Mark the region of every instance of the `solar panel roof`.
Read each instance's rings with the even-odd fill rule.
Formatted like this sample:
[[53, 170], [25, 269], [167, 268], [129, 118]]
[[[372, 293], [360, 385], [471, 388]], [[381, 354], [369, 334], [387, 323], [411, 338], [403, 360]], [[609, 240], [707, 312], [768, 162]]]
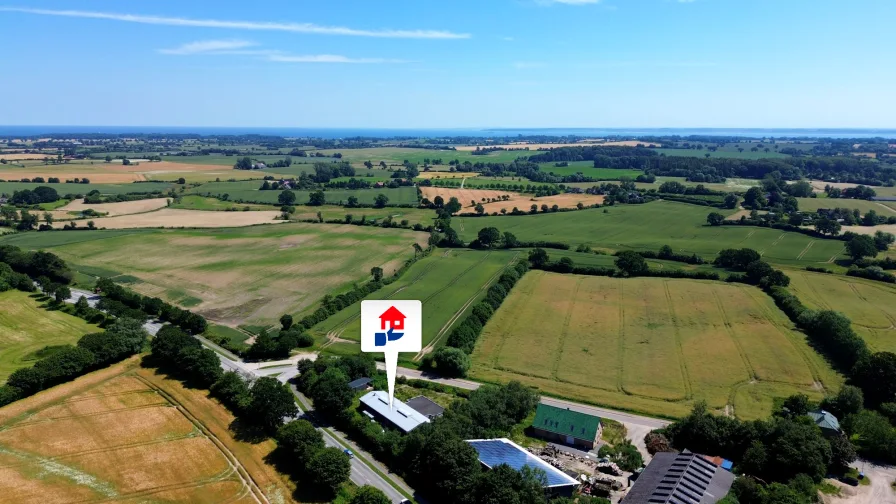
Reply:
[[491, 468], [501, 464], [506, 464], [516, 470], [520, 470], [525, 466], [541, 470], [547, 475], [547, 487], [578, 485], [578, 481], [552, 466], [506, 438], [486, 440], [467, 440], [478, 453], [480, 462]]

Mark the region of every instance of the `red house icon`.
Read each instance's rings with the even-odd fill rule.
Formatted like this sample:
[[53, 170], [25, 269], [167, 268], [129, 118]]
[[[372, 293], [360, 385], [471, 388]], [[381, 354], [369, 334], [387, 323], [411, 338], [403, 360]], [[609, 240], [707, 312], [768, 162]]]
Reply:
[[379, 317], [381, 321], [381, 330], [387, 330], [387, 322], [392, 329], [403, 330], [406, 316], [393, 306], [381, 315]]

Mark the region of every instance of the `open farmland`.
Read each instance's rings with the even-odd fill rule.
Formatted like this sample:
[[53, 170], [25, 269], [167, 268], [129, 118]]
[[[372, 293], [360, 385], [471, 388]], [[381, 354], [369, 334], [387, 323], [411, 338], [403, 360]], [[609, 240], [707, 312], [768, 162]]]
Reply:
[[827, 209], [840, 208], [855, 209], [860, 211], [863, 215], [868, 211], [872, 210], [884, 217], [896, 216], [896, 209], [892, 208], [896, 206], [896, 202], [883, 202], [852, 199], [830, 198], [816, 197], [818, 198], [797, 198], [800, 211], [814, 212], [822, 208]]
[[370, 161], [377, 166], [381, 160], [389, 164], [401, 165], [405, 160], [422, 166], [425, 159], [440, 159], [446, 167], [451, 160], [457, 160], [462, 163], [468, 161], [472, 163], [481, 162], [500, 162], [509, 163], [520, 157], [527, 157], [538, 153], [534, 151], [497, 151], [482, 155], [474, 155], [471, 151], [453, 150], [441, 150], [395, 147], [377, 147], [373, 148], [351, 149], [333, 149], [316, 151], [330, 156], [338, 152], [342, 154], [342, 161], [358, 162]]
[[148, 193], [158, 191], [165, 191], [172, 187], [171, 183], [157, 182], [129, 183], [119, 184], [105, 184], [91, 183], [87, 184], [63, 183], [40, 183], [0, 182], [0, 194], [4, 193], [11, 194], [16, 191], [20, 191], [26, 189], [32, 190], [39, 186], [43, 186], [50, 187], [56, 190], [59, 195], [63, 196], [68, 194], [81, 195], [87, 194], [91, 191], [96, 190], [103, 194]]
[[896, 288], [889, 284], [852, 277], [814, 273], [805, 271], [787, 272], [791, 278], [790, 288], [808, 308], [839, 311], [851, 319], [854, 330], [862, 337], [873, 351], [896, 352]]
[[[227, 199], [234, 202], [243, 202], [277, 204], [279, 195], [283, 191], [275, 190], [259, 191], [261, 183], [256, 181], [247, 181], [245, 182], [214, 182], [203, 184], [188, 191], [192, 194], [220, 197], [227, 195]], [[417, 188], [412, 186], [405, 187], [356, 190], [349, 190], [333, 189], [324, 191], [327, 203], [336, 204], [345, 204], [350, 196], [354, 196], [358, 198], [360, 204], [372, 205], [377, 195], [382, 194], [386, 195], [389, 200], [388, 205], [399, 205], [404, 204], [417, 205]], [[295, 190], [296, 204], [300, 205], [308, 202], [311, 191]]]
[[263, 462], [263, 457], [273, 449], [273, 442], [269, 441], [255, 445], [235, 441], [225, 427], [232, 418], [223, 406], [207, 398], [202, 391], [184, 389], [180, 384], [155, 375], [152, 370], [138, 369], [139, 359], [133, 358], [121, 364], [82, 377], [0, 409], [0, 484], [5, 502], [26, 503], [158, 502], [235, 503], [259, 503], [273, 499], [289, 503], [291, 492], [286, 482]]
[[[550, 207], [556, 204], [561, 208], [575, 208], [579, 202], [587, 206], [603, 203], [605, 196], [584, 194], [561, 194], [536, 198], [534, 195], [511, 192], [500, 190], [447, 188], [435, 187], [420, 187], [423, 196], [431, 201], [437, 196], [441, 196], [446, 203], [451, 197], [456, 197], [463, 206], [459, 213], [471, 212], [474, 206], [473, 202], [482, 204], [486, 213], [499, 212], [503, 209], [509, 212], [514, 208], [528, 212], [533, 203], [539, 207], [545, 204]], [[490, 199], [499, 199], [505, 195], [510, 198], [505, 201], [486, 202]]]
[[168, 204], [169, 198], [154, 198], [148, 199], [114, 203], [92, 204], [85, 204], [82, 199], [75, 200], [55, 211], [60, 212], [82, 212], [89, 209], [105, 214], [110, 217], [122, 215], [126, 215], [149, 212], [163, 208]]
[[[432, 255], [417, 262], [402, 275], [401, 279], [372, 294], [364, 299], [418, 299], [423, 301], [423, 337], [424, 353], [443, 343], [454, 323], [463, 319], [471, 307], [482, 297], [489, 286], [499, 277], [501, 272], [519, 255], [515, 252], [503, 251], [486, 252], [448, 249], [435, 251]], [[351, 307], [341, 311], [313, 328], [319, 339], [326, 335], [328, 344], [340, 340], [360, 343], [360, 320], [358, 307]], [[401, 359], [414, 359], [413, 355], [401, 355]]]
[[174, 209], [164, 208], [159, 210], [130, 215], [120, 215], [115, 217], [97, 218], [93, 220], [97, 228], [112, 229], [155, 228], [163, 227], [168, 228], [215, 228], [251, 226], [261, 224], [278, 224], [286, 221], [274, 220], [282, 214], [276, 210], [245, 212], [224, 212]]
[[4, 383], [9, 375], [17, 369], [29, 366], [39, 358], [36, 353], [45, 347], [58, 345], [73, 344], [85, 334], [102, 331], [95, 326], [88, 324], [83, 320], [59, 311], [48, 311], [40, 307], [40, 303], [26, 293], [18, 291], [0, 292], [0, 383]]
[[644, 173], [642, 170], [603, 168], [594, 168], [594, 161], [576, 161], [569, 162], [567, 167], [556, 167], [554, 162], [544, 163], [539, 163], [540, 172], [551, 173], [557, 176], [563, 176], [581, 174], [586, 177], [589, 177], [595, 180], [607, 180], [609, 181], [618, 180], [622, 177], [627, 177], [633, 179]]
[[711, 209], [675, 202], [660, 201], [640, 205], [624, 205], [562, 213], [547, 213], [539, 215], [471, 217], [458, 218], [452, 225], [466, 242], [473, 240], [481, 228], [493, 226], [504, 232], [513, 232], [521, 241], [538, 240], [560, 241], [575, 246], [585, 244], [595, 248], [614, 250], [657, 250], [667, 243], [677, 252], [700, 255], [711, 260], [721, 249], [747, 247], [757, 249], [769, 263], [808, 265], [815, 263], [827, 263], [840, 256], [844, 249], [844, 243], [838, 240], [813, 238], [802, 234], [749, 226], [706, 226], [705, 219]]
[[538, 271], [527, 273], [485, 328], [473, 354], [472, 377], [488, 381], [519, 380], [553, 394], [624, 409], [632, 409], [658, 415], [685, 416], [696, 400], [706, 400], [711, 408], [747, 419], [764, 418], [771, 412], [773, 399], [802, 391], [817, 399], [825, 388], [836, 390], [843, 381], [810, 347], [768, 297], [755, 287], [702, 281], [646, 278], [626, 279], [555, 274]]
[[[298, 314], [327, 294], [368, 278], [372, 267], [381, 266], [389, 276], [408, 258], [413, 256], [412, 244], [416, 241], [425, 246], [428, 235], [407, 230], [319, 224], [288, 223], [279, 225], [207, 230], [168, 230], [92, 231], [18, 234], [0, 239], [0, 243], [49, 250], [60, 255], [77, 270], [81, 267], [98, 268], [106, 274], [125, 274], [138, 278], [129, 287], [144, 294], [158, 296], [176, 304], [187, 298], [191, 307], [213, 321], [228, 325], [273, 323], [284, 313]], [[207, 212], [228, 217], [261, 212]]]
[[[654, 189], [658, 190], [662, 183], [669, 181], [676, 181], [688, 187], [694, 187], [701, 185], [710, 190], [726, 192], [745, 192], [754, 186], [759, 186], [760, 180], [750, 179], [729, 178], [723, 183], [713, 183], [688, 181], [685, 177], [658, 176], [654, 183], [647, 183], [635, 182], [636, 187], [640, 189]], [[574, 186], [579, 184], [570, 184]]]
[[744, 141], [740, 146], [744, 149], [741, 153], [734, 144], [724, 145], [713, 152], [706, 149], [701, 150], [691, 149], [680, 149], [658, 148], [652, 149], [663, 155], [670, 156], [705, 157], [707, 153], [712, 158], [727, 158], [750, 159], [787, 158], [791, 156], [777, 152], [773, 149], [773, 145], [766, 145], [770, 148], [770, 152], [766, 152], [762, 149], [752, 153], [751, 148], [756, 146]]

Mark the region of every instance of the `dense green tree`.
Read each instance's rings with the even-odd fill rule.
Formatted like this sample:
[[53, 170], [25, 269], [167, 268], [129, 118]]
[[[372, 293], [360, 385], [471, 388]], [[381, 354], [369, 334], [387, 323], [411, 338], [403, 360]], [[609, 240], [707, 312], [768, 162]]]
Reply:
[[309, 200], [307, 204], [310, 206], [320, 206], [325, 204], [326, 200], [325, 193], [320, 190], [310, 192], [309, 196]]
[[349, 502], [349, 504], [391, 504], [392, 501], [380, 490], [378, 488], [368, 485], [364, 485], [358, 489], [358, 490]]
[[143, 348], [146, 341], [149, 336], [141, 321], [131, 318], [121, 317], [113, 324], [107, 328], [106, 332], [123, 340], [127, 346], [127, 351], [132, 354], [139, 353]]
[[445, 211], [450, 215], [457, 213], [462, 207], [462, 206], [457, 197], [451, 197], [448, 202], [444, 206]]
[[646, 273], [649, 269], [646, 261], [643, 256], [633, 251], [623, 251], [616, 255], [615, 264], [618, 269], [628, 276], [637, 276]]
[[358, 197], [354, 196], [348, 196], [346, 206], [350, 208], [353, 208], [358, 207], [359, 203]]
[[328, 491], [335, 495], [341, 485], [347, 481], [349, 477], [351, 468], [350, 461], [347, 455], [338, 448], [333, 447], [329, 447], [318, 450], [307, 463], [307, 473], [309, 478], [313, 484], [320, 488]]
[[289, 331], [293, 324], [293, 318], [290, 314], [285, 314], [280, 317], [279, 321], [281, 325], [281, 331]]
[[802, 180], [786, 185], [785, 189], [788, 194], [794, 197], [801, 198], [807, 198], [812, 197], [813, 192], [813, 188], [809, 182]]
[[60, 285], [56, 290], [54, 294], [56, 303], [61, 304], [65, 302], [71, 295], [71, 291], [68, 287], [64, 285]]
[[859, 413], [848, 416], [842, 423], [843, 430], [854, 440], [859, 454], [866, 458], [885, 460], [893, 460], [896, 456], [896, 432], [888, 419], [876, 411], [864, 410]]
[[96, 362], [93, 353], [86, 349], [69, 345], [62, 347], [49, 356], [36, 362], [32, 368], [44, 374], [44, 388], [68, 381], [87, 372]]
[[864, 401], [864, 394], [860, 388], [850, 385], [844, 385], [835, 396], [826, 396], [821, 402], [820, 407], [830, 412], [838, 418], [842, 419], [849, 415], [857, 413], [863, 409]]
[[549, 259], [547, 252], [543, 249], [539, 248], [535, 248], [529, 252], [528, 259], [531, 264], [536, 267], [541, 267], [548, 263]]
[[12, 372], [7, 379], [6, 384], [19, 390], [23, 396], [31, 395], [42, 390], [47, 377], [43, 370], [30, 367], [28, 368], [21, 368]]
[[372, 267], [370, 271], [371, 276], [372, 275], [374, 282], [378, 282], [382, 280], [383, 276], [384, 273], [382, 268], [380, 267]]
[[446, 346], [437, 349], [433, 357], [434, 361], [439, 373], [449, 377], [461, 377], [465, 376], [471, 366], [471, 357], [460, 349]]
[[865, 257], [876, 257], [879, 252], [873, 237], [866, 235], [855, 235], [846, 244], [847, 253], [856, 261]]
[[763, 194], [762, 189], [758, 187], [752, 187], [744, 194], [744, 206], [748, 208], [759, 209], [768, 205], [768, 202]]
[[223, 374], [210, 388], [211, 393], [239, 417], [248, 408], [251, 400], [249, 386], [247, 380], [238, 373], [232, 371], [223, 373]]
[[866, 404], [873, 408], [882, 403], [896, 402], [896, 354], [889, 352], [878, 352], [859, 360], [852, 372], [853, 382], [863, 391]]
[[491, 248], [500, 243], [501, 233], [497, 228], [493, 227], [487, 227], [481, 229], [478, 233], [478, 238], [481, 245], [487, 248]]
[[812, 406], [807, 395], [803, 394], [795, 394], [788, 397], [783, 401], [782, 408], [786, 415], [792, 418], [802, 417], [808, 414]]
[[515, 470], [505, 464], [500, 464], [480, 476], [477, 482], [474, 499], [476, 503], [487, 504], [542, 504], [546, 502], [544, 488], [547, 482], [544, 472], [539, 470], [534, 470], [525, 465], [521, 471]]
[[896, 241], [896, 237], [893, 234], [880, 231], [876, 231], [874, 236], [874, 240], [876, 248], [881, 251], [887, 251], [892, 244]]
[[725, 196], [724, 201], [725, 208], [730, 209], [734, 209], [738, 207], [739, 198], [736, 194], [730, 193]]
[[815, 221], [815, 227], [816, 231], [820, 233], [825, 235], [836, 236], [840, 233], [841, 229], [841, 224], [835, 220], [831, 219], [824, 218], [820, 218]]
[[723, 224], [725, 217], [721, 214], [717, 212], [713, 212], [707, 215], [707, 223], [712, 226], [719, 226]]
[[310, 391], [310, 395], [314, 401], [315, 408], [323, 413], [327, 415], [338, 415], [351, 405], [354, 398], [354, 394], [348, 385], [349, 381], [348, 375], [342, 370], [336, 367], [330, 367], [320, 375], [318, 379]]
[[256, 380], [250, 390], [250, 400], [245, 416], [252, 422], [270, 432], [275, 432], [285, 418], [298, 416], [298, 412], [293, 394], [287, 386], [279, 382], [276, 378], [268, 377], [261, 377]]
[[283, 190], [278, 197], [278, 203], [281, 205], [294, 205], [296, 201], [296, 196], [294, 192], [290, 190]]
[[386, 195], [382, 194], [378, 194], [374, 199], [374, 208], [384, 208], [388, 203], [389, 199]]
[[323, 449], [325, 445], [321, 432], [314, 428], [312, 424], [306, 420], [301, 419], [288, 422], [277, 429], [276, 439], [279, 447], [285, 449], [295, 456], [297, 462], [300, 467], [304, 467], [314, 456], [319, 451]]

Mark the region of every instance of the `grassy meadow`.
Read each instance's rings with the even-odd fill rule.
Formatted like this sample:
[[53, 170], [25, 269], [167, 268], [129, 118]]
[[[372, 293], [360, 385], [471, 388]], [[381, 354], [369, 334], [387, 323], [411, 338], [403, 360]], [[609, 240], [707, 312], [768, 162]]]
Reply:
[[574, 175], [580, 173], [586, 177], [590, 177], [596, 180], [605, 180], [609, 181], [618, 180], [622, 177], [627, 177], [633, 179], [644, 173], [642, 170], [602, 168], [595, 168], [593, 161], [577, 161], [568, 163], [569, 166], [563, 167], [556, 167], [554, 162], [544, 163], [539, 163], [540, 172], [551, 173], [558, 176]]
[[810, 347], [768, 297], [754, 287], [716, 282], [647, 278], [625, 279], [552, 274], [538, 270], [527, 273], [485, 328], [473, 354], [472, 377], [487, 381], [519, 380], [554, 395], [663, 416], [685, 416], [696, 400], [706, 400], [711, 408], [746, 419], [765, 418], [771, 411], [774, 399], [801, 391], [820, 399], [819, 386], [836, 390], [843, 381]]
[[125, 183], [119, 184], [99, 184], [95, 183], [85, 184], [63, 183], [54, 184], [43, 183], [0, 182], [0, 194], [6, 193], [11, 195], [14, 191], [20, 191], [26, 189], [32, 190], [39, 186], [44, 186], [54, 188], [60, 196], [64, 196], [68, 194], [86, 194], [94, 190], [98, 190], [103, 194], [119, 194], [134, 193], [138, 192], [145, 193], [157, 191], [165, 191], [172, 187], [171, 183], [157, 182]]
[[[249, 503], [262, 501], [292, 502], [293, 489], [287, 480], [264, 463], [264, 457], [274, 449], [273, 441], [252, 444], [235, 440], [227, 427], [233, 418], [222, 405], [208, 398], [205, 391], [184, 388], [179, 382], [168, 380], [149, 369], [139, 369], [139, 358], [135, 357], [115, 366], [92, 373], [9, 405], [0, 410], [0, 481], [4, 482], [4, 501], [20, 503], [67, 503], [104, 501], [143, 502]], [[246, 473], [254, 484], [246, 484]]]
[[759, 227], [733, 226], [710, 227], [705, 224], [706, 216], [712, 209], [681, 203], [660, 201], [641, 205], [624, 205], [578, 211], [519, 216], [458, 217], [452, 225], [465, 241], [473, 240], [481, 228], [493, 226], [504, 232], [512, 232], [521, 240], [544, 240], [568, 243], [574, 248], [581, 243], [597, 249], [618, 250], [657, 250], [664, 244], [670, 245], [676, 252], [700, 255], [710, 261], [721, 249], [747, 247], [756, 249], [771, 263], [803, 266], [828, 262], [840, 256], [845, 248], [843, 242], [838, 240], [818, 239], [800, 234]]
[[9, 375], [17, 369], [30, 366], [41, 357], [40, 351], [46, 347], [52, 347], [57, 345], [74, 344], [85, 334], [102, 331], [97, 326], [91, 325], [81, 319], [60, 311], [51, 311], [41, 308], [41, 303], [27, 293], [13, 290], [0, 293], [0, 383], [4, 383]]
[[[397, 281], [365, 298], [373, 300], [386, 299], [418, 299], [423, 301], [423, 345], [431, 349], [443, 343], [454, 323], [463, 318], [508, 265], [517, 257], [521, 257], [520, 253], [508, 251], [494, 251], [490, 252], [466, 250], [438, 249], [429, 256], [417, 262]], [[360, 305], [345, 309], [312, 329], [315, 334], [326, 345], [331, 338], [360, 343]], [[422, 355], [401, 355], [400, 360], [418, 360]]]
[[880, 216], [888, 217], [892, 216], [896, 216], [896, 202], [881, 202], [864, 200], [818, 197], [814, 198], [797, 198], [800, 210], [805, 211], [814, 212], [821, 208], [828, 209], [838, 208], [857, 209], [863, 215], [868, 211], [873, 210]]
[[396, 147], [377, 147], [373, 148], [353, 149], [333, 149], [315, 151], [330, 156], [338, 152], [342, 154], [342, 160], [346, 161], [357, 162], [371, 161], [374, 165], [378, 165], [381, 160], [389, 164], [402, 164], [405, 160], [422, 166], [425, 159], [439, 159], [443, 161], [442, 165], [447, 166], [450, 160], [468, 161], [472, 163], [481, 162], [502, 162], [509, 163], [520, 157], [527, 157], [538, 153], [534, 151], [497, 151], [482, 155], [473, 155], [471, 151], [435, 150], [427, 149]]
[[[258, 203], [277, 204], [279, 196], [282, 191], [276, 190], [261, 191], [261, 181], [246, 181], [242, 182], [211, 182], [190, 189], [188, 193], [209, 196], [222, 197], [226, 194], [229, 201], [240, 201]], [[389, 199], [388, 205], [417, 204], [417, 187], [408, 186], [408, 187], [353, 190], [332, 189], [324, 191], [327, 203], [346, 203], [350, 196], [358, 197], [359, 203], [372, 205], [377, 195], [382, 194], [386, 195]], [[300, 205], [308, 202], [311, 191], [295, 190], [296, 204]]]
[[719, 147], [714, 153], [705, 148], [703, 150], [689, 149], [654, 148], [655, 152], [668, 156], [704, 157], [709, 153], [711, 158], [763, 159], [786, 158], [790, 155], [775, 152], [773, 144], [765, 144], [771, 151], [765, 152], [763, 148], [756, 152], [749, 150], [754, 146], [747, 143], [740, 144], [744, 148], [743, 152], [738, 151], [737, 147], [733, 144]]
[[90, 280], [91, 272], [107, 276], [126, 274], [135, 280], [128, 286], [139, 292], [191, 307], [214, 322], [232, 326], [243, 324], [273, 324], [284, 313], [298, 314], [309, 308], [323, 296], [368, 278], [372, 267], [381, 266], [389, 276], [413, 255], [412, 244], [416, 241], [425, 246], [427, 235], [407, 230], [321, 224], [290, 223], [281, 225], [201, 230], [157, 230], [87, 231], [63, 233], [25, 233], [2, 237], [0, 241], [29, 249], [46, 249], [58, 254], [78, 270], [85, 269], [80, 279]]
[[854, 329], [866, 342], [873, 351], [896, 352], [896, 294], [896, 288], [890, 284], [866, 280], [858, 278], [801, 271], [787, 272], [791, 279], [790, 288], [808, 308], [839, 311], [851, 319]]

